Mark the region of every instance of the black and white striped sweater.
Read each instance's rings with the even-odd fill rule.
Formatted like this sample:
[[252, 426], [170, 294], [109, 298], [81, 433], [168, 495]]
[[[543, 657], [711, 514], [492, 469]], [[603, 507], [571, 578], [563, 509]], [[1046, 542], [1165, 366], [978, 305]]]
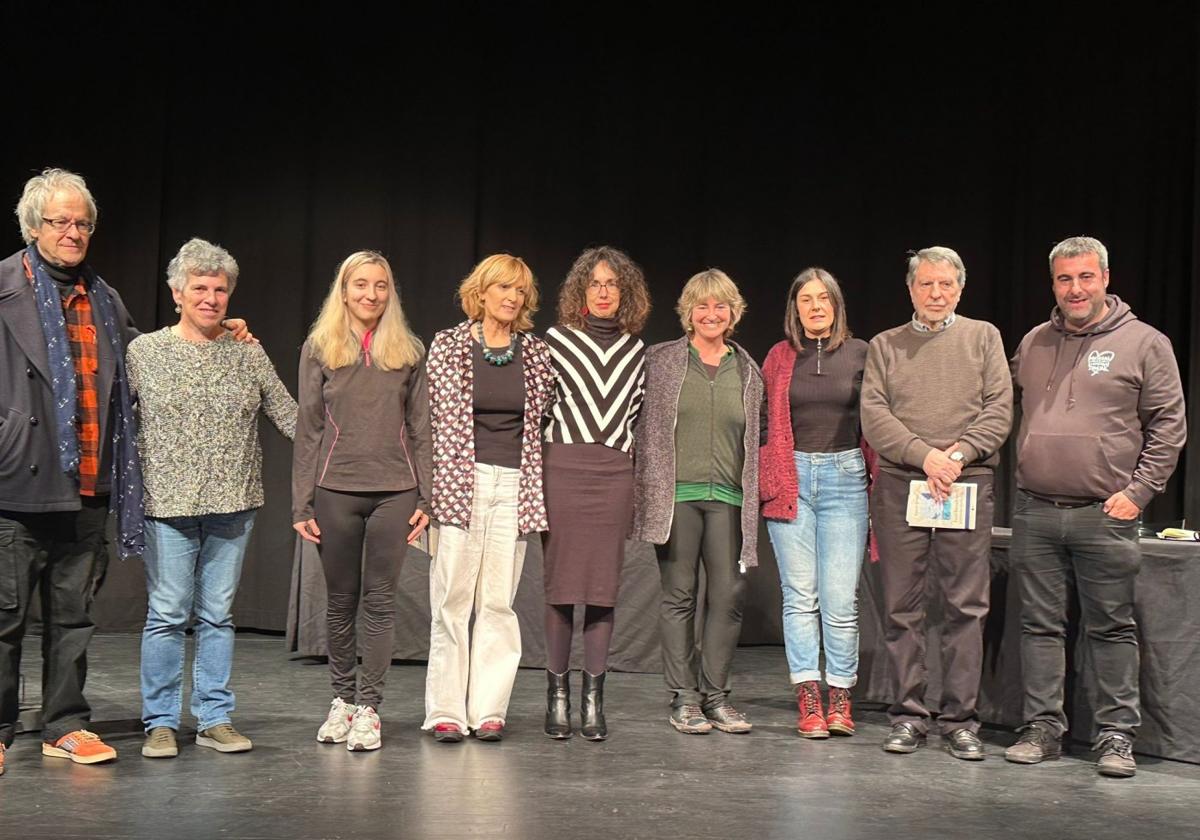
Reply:
[[635, 424], [643, 398], [645, 345], [638, 337], [623, 333], [606, 348], [582, 330], [559, 325], [550, 328], [545, 335], [558, 381], [556, 400], [544, 437], [547, 443], [599, 443], [627, 453], [633, 449]]

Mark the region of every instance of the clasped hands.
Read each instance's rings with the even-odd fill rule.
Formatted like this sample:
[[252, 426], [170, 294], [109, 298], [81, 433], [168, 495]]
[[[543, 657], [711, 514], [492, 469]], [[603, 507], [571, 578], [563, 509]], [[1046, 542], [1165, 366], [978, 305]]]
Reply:
[[931, 449], [925, 458], [923, 464], [923, 469], [927, 477], [927, 482], [930, 493], [936, 502], [942, 502], [949, 496], [952, 484], [960, 477], [963, 467], [963, 461], [955, 460], [950, 456], [959, 450], [959, 443], [956, 442], [943, 450]]

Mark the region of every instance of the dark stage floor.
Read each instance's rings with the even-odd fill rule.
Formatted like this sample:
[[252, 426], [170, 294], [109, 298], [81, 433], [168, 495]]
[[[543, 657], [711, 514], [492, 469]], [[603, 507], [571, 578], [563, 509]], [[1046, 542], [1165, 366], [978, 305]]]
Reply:
[[[935, 740], [912, 756], [893, 756], [879, 750], [886, 719], [879, 710], [860, 712], [858, 736], [814, 743], [797, 738], [781, 648], [741, 649], [734, 698], [757, 725], [752, 735], [679, 735], [667, 725], [666, 697], [658, 674], [610, 674], [607, 701], [611, 738], [604, 743], [550, 741], [541, 732], [544, 673], [525, 669], [519, 674], [505, 742], [440, 745], [420, 732], [425, 667], [394, 666], [389, 676], [383, 750], [363, 755], [314, 741], [330, 699], [326, 667], [311, 661], [289, 661], [280, 638], [243, 634], [238, 639], [235, 685], [240, 705], [234, 722], [257, 743], [251, 754], [223, 755], [193, 745], [189, 728], [176, 760], [148, 760], [140, 756], [137, 635], [106, 635], [94, 639], [89, 684], [98, 728], [121, 753], [117, 763], [88, 767], [41, 757], [37, 735], [20, 735], [10, 754], [8, 771], [0, 780], [0, 838], [399, 838], [506, 837], [521, 840], [615, 838], [961, 838], [1195, 838], [1200, 824], [1200, 766], [1142, 758], [1133, 780], [1098, 778], [1086, 752], [1032, 768], [1008, 765], [1000, 755], [1012, 734], [985, 731], [990, 756], [981, 764], [952, 759]], [[40, 640], [30, 638], [26, 649], [34, 656]]]

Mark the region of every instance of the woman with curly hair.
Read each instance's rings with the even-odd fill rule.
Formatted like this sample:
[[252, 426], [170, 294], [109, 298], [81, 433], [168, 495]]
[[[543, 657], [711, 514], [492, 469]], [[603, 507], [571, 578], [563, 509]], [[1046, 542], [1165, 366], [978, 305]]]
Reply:
[[645, 344], [638, 338], [650, 311], [650, 299], [641, 270], [625, 253], [608, 245], [586, 249], [575, 261], [560, 290], [557, 324], [545, 334], [557, 376], [556, 402], [545, 435], [544, 461], [546, 498], [550, 529], [543, 537], [548, 690], [544, 732], [554, 739], [571, 737], [569, 666], [575, 604], [585, 604], [583, 633], [584, 660], [580, 731], [587, 740], [605, 740], [607, 728], [603, 710], [603, 690], [625, 544], [632, 516], [634, 427], [642, 401]]

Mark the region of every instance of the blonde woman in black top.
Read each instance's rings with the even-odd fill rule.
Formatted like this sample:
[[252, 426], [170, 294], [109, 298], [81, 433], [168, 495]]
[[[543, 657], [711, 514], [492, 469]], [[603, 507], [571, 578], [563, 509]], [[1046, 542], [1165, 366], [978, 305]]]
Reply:
[[[352, 752], [381, 747], [381, 727], [378, 710], [393, 648], [394, 578], [407, 548], [428, 524], [432, 447], [422, 345], [407, 326], [391, 267], [381, 254], [361, 250], [344, 259], [301, 353], [299, 376], [299, 410], [293, 462], [293, 523], [301, 538], [318, 546], [326, 581], [329, 666], [335, 696], [316, 738], [325, 743], [345, 743]], [[356, 637], [356, 617], [361, 605], [365, 628], [361, 645]], [[357, 669], [357, 649], [362, 648], [362, 668]]]

